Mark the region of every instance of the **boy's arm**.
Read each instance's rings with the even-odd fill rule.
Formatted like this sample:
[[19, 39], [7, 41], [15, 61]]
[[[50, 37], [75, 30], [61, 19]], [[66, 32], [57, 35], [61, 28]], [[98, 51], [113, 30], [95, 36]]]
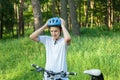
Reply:
[[47, 21], [45, 25], [44, 25], [40, 28], [34, 32], [30, 35], [30, 39], [31, 39], [37, 42], [40, 41], [38, 39], [39, 33], [40, 35], [43, 31], [43, 30], [47, 28]]
[[70, 44], [71, 40], [71, 37], [65, 26], [65, 21], [61, 18], [60, 17], [61, 21], [61, 25], [63, 33], [64, 38], [66, 43], [69, 44]]

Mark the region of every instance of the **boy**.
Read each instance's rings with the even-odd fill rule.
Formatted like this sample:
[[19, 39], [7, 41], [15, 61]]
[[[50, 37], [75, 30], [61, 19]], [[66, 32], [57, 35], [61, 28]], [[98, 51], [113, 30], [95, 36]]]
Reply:
[[[67, 72], [67, 68], [66, 57], [68, 45], [69, 45], [71, 41], [71, 37], [69, 33], [65, 27], [65, 22], [62, 18], [54, 17], [52, 18], [51, 18], [40, 28], [31, 34], [30, 37], [31, 39], [37, 42], [40, 42], [44, 44], [46, 51], [46, 60], [45, 69], [48, 70], [55, 72], [60, 72], [62, 71]], [[50, 32], [51, 36], [43, 35], [38, 35], [40, 34], [44, 31], [42, 30], [46, 30], [44, 29], [48, 28]], [[47, 78], [47, 74], [45, 72], [44, 76], [44, 80], [50, 80]], [[67, 78], [63, 78], [65, 79], [61, 79], [64, 80], [68, 80]], [[61, 33], [63, 33], [63, 37], [61, 37]]]

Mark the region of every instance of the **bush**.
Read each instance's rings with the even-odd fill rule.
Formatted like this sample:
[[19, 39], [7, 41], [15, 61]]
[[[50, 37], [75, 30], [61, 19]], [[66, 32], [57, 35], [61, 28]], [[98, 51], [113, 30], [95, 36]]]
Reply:
[[115, 23], [113, 26], [113, 31], [120, 31], [120, 23]]

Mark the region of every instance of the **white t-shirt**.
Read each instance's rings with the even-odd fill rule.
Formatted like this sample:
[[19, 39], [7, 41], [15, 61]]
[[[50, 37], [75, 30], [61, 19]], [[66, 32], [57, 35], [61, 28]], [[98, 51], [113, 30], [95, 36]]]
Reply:
[[65, 42], [64, 38], [60, 37], [57, 41], [56, 39], [56, 43], [51, 36], [40, 36], [38, 37], [40, 42], [44, 44], [46, 49], [46, 63], [45, 68], [46, 70], [50, 70], [56, 72], [58, 72], [65, 71], [66, 73], [67, 69], [66, 57], [68, 46]]

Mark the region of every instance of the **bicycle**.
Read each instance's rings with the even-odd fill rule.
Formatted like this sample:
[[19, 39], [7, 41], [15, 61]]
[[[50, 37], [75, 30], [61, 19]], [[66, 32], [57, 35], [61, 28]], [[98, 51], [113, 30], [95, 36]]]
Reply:
[[[34, 70], [38, 72], [42, 72], [44, 74], [45, 71], [47, 74], [47, 78], [48, 76], [49, 80], [64, 80], [61, 78], [68, 78], [69, 75], [77, 75], [77, 73], [73, 72], [65, 72], [63, 71], [59, 72], [55, 72], [47, 70], [41, 67], [34, 64], [31, 64], [31, 67], [32, 65], [35, 69]], [[102, 72], [98, 69], [89, 69], [91, 70], [86, 70], [82, 73], [87, 74], [89, 74], [91, 77], [90, 76], [91, 80], [104, 80], [104, 77]], [[59, 75], [59, 77], [55, 79], [56, 74], [57, 75]], [[33, 70], [32, 69], [32, 71], [33, 71]]]
[[[36, 65], [37, 64], [31, 64], [31, 67], [32, 65], [35, 69], [34, 70], [38, 72], [42, 72], [44, 75], [44, 72], [47, 73], [47, 77], [48, 79], [46, 80], [64, 80], [64, 78], [68, 78], [69, 75], [77, 75], [77, 73], [73, 72], [65, 72], [63, 71], [59, 72], [55, 72], [47, 70], [41, 67]], [[33, 70], [32, 69], [32, 71], [33, 71]], [[57, 77], [56, 78], [56, 76], [57, 76]]]

